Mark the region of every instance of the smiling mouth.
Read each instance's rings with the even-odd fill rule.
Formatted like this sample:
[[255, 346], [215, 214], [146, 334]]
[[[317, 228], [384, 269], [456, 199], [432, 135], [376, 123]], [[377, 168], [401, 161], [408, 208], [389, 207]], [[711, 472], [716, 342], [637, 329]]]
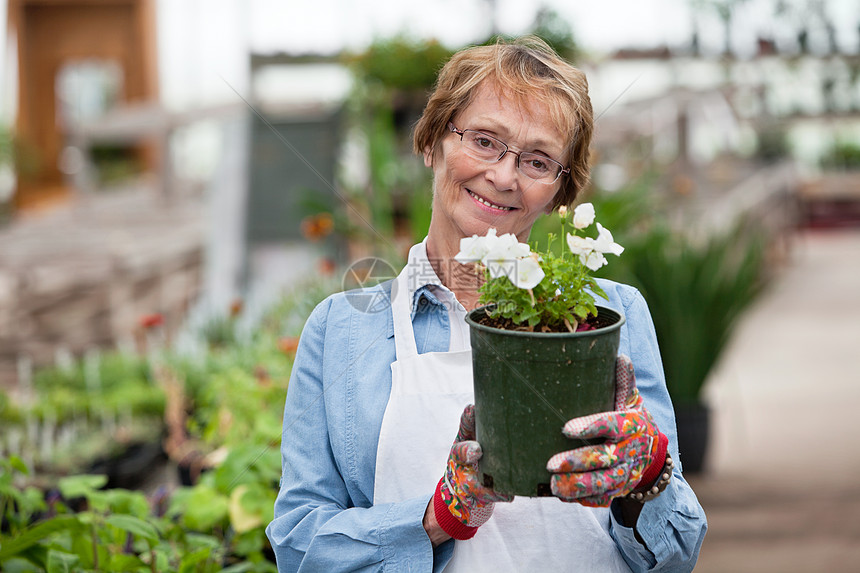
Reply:
[[510, 211], [515, 209], [514, 207], [504, 206], [498, 205], [490, 202], [467, 189], [467, 191], [471, 197], [480, 203], [491, 208], [500, 210], [505, 211]]

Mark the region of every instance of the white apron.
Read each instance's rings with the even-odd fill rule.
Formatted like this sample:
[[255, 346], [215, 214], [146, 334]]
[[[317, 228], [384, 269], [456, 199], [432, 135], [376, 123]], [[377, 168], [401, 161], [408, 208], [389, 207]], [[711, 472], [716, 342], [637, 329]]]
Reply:
[[[392, 365], [392, 388], [381, 426], [377, 455], [373, 503], [399, 502], [433, 492], [446, 467], [447, 458], [458, 428], [460, 415], [466, 405], [473, 402], [471, 350], [418, 354], [411, 322], [411, 303], [407, 282], [407, 265], [397, 278], [392, 290], [392, 307], [397, 360]], [[497, 503], [492, 517], [471, 540], [455, 542], [454, 555], [444, 571], [478, 573], [485, 571], [494, 573], [536, 571], [630, 572], [608, 532], [609, 520], [608, 509], [588, 509], [573, 503], [564, 503], [555, 498], [534, 498], [518, 497], [511, 503]], [[413, 248], [426, 248], [423, 244]]]

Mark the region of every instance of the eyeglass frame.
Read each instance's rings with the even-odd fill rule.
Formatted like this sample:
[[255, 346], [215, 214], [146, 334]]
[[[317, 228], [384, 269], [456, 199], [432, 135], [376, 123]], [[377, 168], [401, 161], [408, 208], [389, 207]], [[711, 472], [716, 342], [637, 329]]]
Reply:
[[[469, 129], [461, 130], [454, 126], [453, 122], [448, 122], [447, 126], [451, 132], [459, 135], [461, 143], [466, 132], [473, 132], [498, 142], [504, 147], [504, 151], [496, 159], [491, 161], [475, 158], [479, 160], [491, 164], [497, 163], [501, 161], [507, 153], [511, 153], [516, 156], [516, 167], [518, 171], [533, 181], [550, 185], [556, 183], [562, 175], [570, 174], [570, 168], [565, 166], [559, 162], [545, 155], [537, 154], [533, 152], [518, 151], [513, 151], [509, 145], [503, 141], [495, 137], [478, 130]], [[539, 156], [559, 166], [559, 170], [555, 178], [550, 182], [545, 183], [526, 174], [520, 168], [520, 158], [522, 153], [527, 153]]]

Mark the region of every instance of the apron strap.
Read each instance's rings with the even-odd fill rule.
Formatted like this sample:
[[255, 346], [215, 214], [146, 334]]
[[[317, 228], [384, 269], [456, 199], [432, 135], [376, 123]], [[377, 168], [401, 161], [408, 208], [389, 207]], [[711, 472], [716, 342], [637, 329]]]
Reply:
[[409, 264], [407, 264], [396, 278], [392, 286], [391, 303], [393, 318], [394, 336], [396, 351], [396, 359], [401, 360], [418, 355], [412, 323], [412, 300], [410, 300], [408, 285]]

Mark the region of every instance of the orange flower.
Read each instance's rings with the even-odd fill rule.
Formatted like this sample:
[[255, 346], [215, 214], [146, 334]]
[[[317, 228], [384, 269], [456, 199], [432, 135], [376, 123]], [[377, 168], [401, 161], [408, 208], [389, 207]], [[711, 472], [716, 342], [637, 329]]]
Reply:
[[334, 222], [331, 214], [324, 212], [316, 215], [305, 217], [301, 223], [301, 232], [308, 240], [317, 241], [323, 238], [331, 233], [334, 226]]
[[162, 314], [158, 313], [154, 313], [141, 316], [139, 320], [139, 324], [142, 328], [147, 329], [153, 328], [164, 324], [164, 318]]
[[279, 339], [277, 344], [279, 350], [285, 354], [292, 356], [296, 353], [298, 346], [299, 341], [299, 337], [292, 336], [294, 337], [283, 337]]
[[243, 301], [240, 299], [235, 299], [230, 305], [230, 317], [233, 318], [237, 317], [241, 313], [243, 309]]
[[265, 367], [261, 365], [257, 365], [254, 369], [254, 375], [258, 382], [262, 386], [271, 386], [271, 379], [270, 375], [268, 371]]
[[328, 258], [322, 258], [318, 264], [318, 268], [321, 275], [326, 276], [331, 276], [334, 272], [336, 267], [335, 263], [332, 259]]

